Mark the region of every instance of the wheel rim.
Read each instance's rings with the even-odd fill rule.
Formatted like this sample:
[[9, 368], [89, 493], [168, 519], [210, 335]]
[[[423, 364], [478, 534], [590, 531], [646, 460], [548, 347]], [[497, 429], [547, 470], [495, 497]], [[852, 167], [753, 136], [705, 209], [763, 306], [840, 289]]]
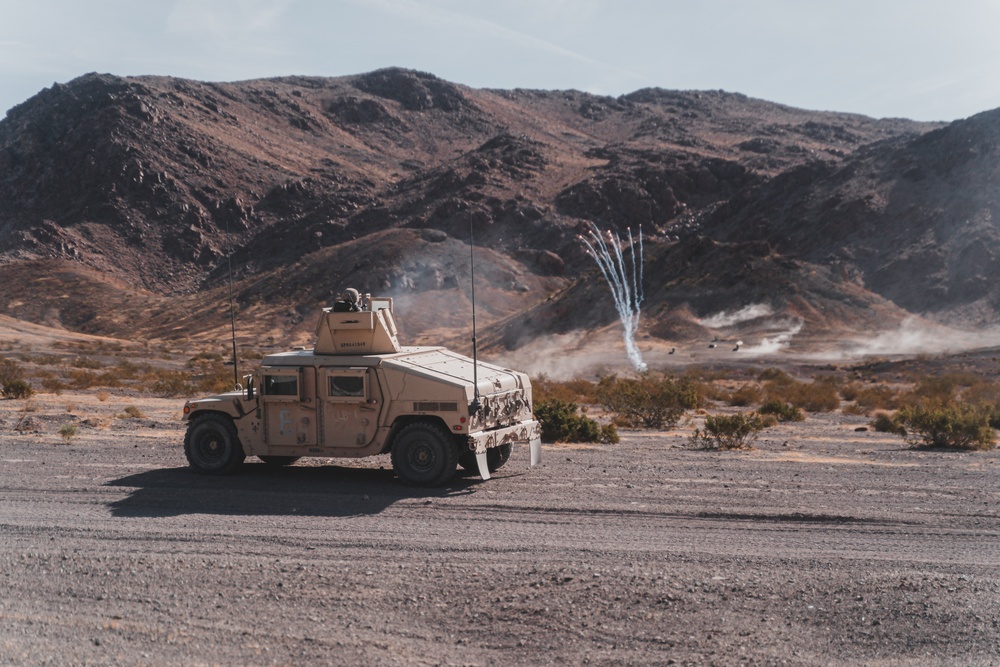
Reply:
[[226, 445], [224, 437], [216, 431], [209, 431], [199, 436], [195, 443], [198, 456], [203, 460], [208, 461], [216, 461], [223, 458], [226, 450]]
[[408, 450], [407, 455], [407, 462], [415, 471], [426, 472], [432, 469], [435, 464], [437, 458], [433, 448], [427, 441], [422, 440], [414, 443]]

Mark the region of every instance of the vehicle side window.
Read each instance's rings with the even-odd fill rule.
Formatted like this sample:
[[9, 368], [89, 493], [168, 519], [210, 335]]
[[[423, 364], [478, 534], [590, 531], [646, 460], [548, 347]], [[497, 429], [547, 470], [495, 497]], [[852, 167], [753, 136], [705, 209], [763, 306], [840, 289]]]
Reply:
[[263, 392], [265, 395], [278, 396], [298, 396], [297, 377], [284, 375], [264, 375]]
[[365, 392], [364, 376], [331, 375], [329, 378], [329, 391], [328, 396], [333, 397], [351, 397], [364, 398]]

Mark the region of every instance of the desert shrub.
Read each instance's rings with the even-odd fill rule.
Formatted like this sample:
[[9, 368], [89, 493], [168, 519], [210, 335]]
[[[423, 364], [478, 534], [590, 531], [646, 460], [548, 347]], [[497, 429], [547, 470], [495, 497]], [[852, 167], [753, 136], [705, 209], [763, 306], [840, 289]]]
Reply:
[[776, 368], [769, 368], [764, 370], [759, 374], [758, 379], [763, 382], [768, 382], [780, 385], [793, 383], [795, 381], [788, 373]]
[[535, 403], [534, 415], [542, 423], [542, 439], [546, 442], [593, 442], [616, 443], [620, 441], [614, 424], [603, 426], [583, 415], [578, 414], [578, 408], [576, 404], [556, 399]]
[[640, 426], [648, 428], [673, 428], [686, 410], [699, 407], [700, 399], [693, 382], [688, 378], [676, 379], [670, 376], [646, 373], [635, 379], [619, 378], [614, 375], [601, 378], [596, 389], [596, 401], [615, 416], [615, 423], [626, 426]]
[[103, 364], [98, 360], [91, 357], [77, 357], [69, 364], [75, 368], [96, 370], [102, 368]]
[[941, 404], [953, 401], [957, 398], [960, 388], [973, 386], [981, 381], [980, 377], [967, 373], [948, 373], [937, 376], [924, 376], [917, 379], [912, 392], [918, 400], [936, 402]]
[[595, 383], [587, 380], [579, 379], [564, 381], [550, 380], [544, 374], [532, 380], [532, 399], [537, 403], [558, 399], [565, 402], [581, 404], [591, 404], [596, 402], [595, 395]]
[[105, 402], [109, 399], [110, 395], [107, 391], [101, 391], [97, 392], [96, 396], [97, 400], [101, 402]]
[[950, 402], [937, 404], [929, 402], [927, 403], [903, 406], [895, 415], [895, 421], [906, 429], [906, 437], [912, 446], [938, 447], [975, 450], [992, 449], [996, 444], [996, 433], [990, 425], [991, 411], [981, 406], [962, 403]]
[[760, 403], [763, 398], [763, 390], [757, 384], [746, 383], [730, 393], [726, 400], [729, 405], [737, 407], [744, 407], [755, 404]]
[[59, 434], [68, 444], [76, 435], [78, 430], [76, 425], [71, 423], [63, 423], [58, 430]]
[[34, 395], [34, 391], [29, 382], [22, 379], [12, 379], [4, 382], [0, 388], [0, 392], [5, 398], [16, 399], [22, 399], [29, 398]]
[[859, 414], [867, 414], [873, 410], [891, 410], [900, 406], [899, 392], [884, 384], [865, 385], [855, 382], [842, 385], [840, 392], [841, 396], [848, 401], [854, 401], [857, 409], [852, 412]]
[[59, 395], [68, 387], [63, 381], [58, 378], [52, 377], [46, 377], [41, 380], [41, 385], [44, 391], [57, 395]]
[[972, 384], [962, 393], [962, 399], [965, 403], [995, 406], [1000, 406], [1000, 383], [983, 380]]
[[764, 422], [760, 414], [756, 412], [738, 412], [732, 415], [710, 415], [706, 417], [703, 430], [696, 429], [690, 438], [692, 446], [709, 449], [746, 449], [750, 448], [760, 432], [765, 428]]
[[764, 391], [768, 400], [777, 400], [789, 403], [809, 412], [827, 412], [836, 409], [841, 404], [837, 386], [833, 383], [824, 381], [806, 382], [797, 381], [789, 377], [787, 380], [781, 378], [769, 381], [765, 384]]
[[23, 370], [15, 360], [0, 356], [0, 386], [14, 380], [23, 379]]
[[773, 398], [764, 402], [758, 410], [759, 414], [772, 415], [779, 421], [790, 422], [804, 421], [805, 417], [801, 409], [789, 403]]
[[138, 407], [133, 405], [129, 405], [124, 408], [122, 413], [118, 415], [118, 419], [135, 418], [139, 419], [145, 417], [144, 413]]
[[154, 393], [165, 396], [176, 396], [195, 393], [196, 389], [192, 382], [192, 374], [188, 371], [177, 371], [162, 370], [149, 374], [152, 380], [150, 387]]
[[893, 415], [889, 413], [880, 411], [875, 414], [873, 419], [870, 423], [870, 427], [877, 432], [890, 433], [906, 437], [906, 427], [899, 423]]

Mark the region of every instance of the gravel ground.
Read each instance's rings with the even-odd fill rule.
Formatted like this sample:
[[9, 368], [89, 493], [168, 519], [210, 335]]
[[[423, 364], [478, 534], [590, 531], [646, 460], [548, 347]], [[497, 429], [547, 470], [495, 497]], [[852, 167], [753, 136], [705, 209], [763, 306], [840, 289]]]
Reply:
[[[0, 417], [0, 663], [14, 665], [486, 665], [513, 664], [622, 665], [999, 665], [1000, 652], [1000, 454], [908, 450], [895, 436], [855, 431], [865, 420], [833, 414], [768, 429], [753, 452], [712, 452], [687, 450], [683, 433], [626, 432], [620, 445], [592, 447], [546, 446], [543, 465], [529, 470], [522, 450], [490, 482], [459, 476], [441, 490], [407, 488], [394, 479], [387, 456], [361, 461], [312, 460], [278, 471], [250, 459], [237, 475], [220, 479], [197, 476], [185, 468], [177, 401], [141, 399], [142, 419], [112, 419], [123, 397], [103, 403], [85, 395], [40, 400], [31, 416], [36, 432], [14, 432], [24, 402], [2, 401]], [[80, 427], [67, 445], [57, 430], [68, 421]]]

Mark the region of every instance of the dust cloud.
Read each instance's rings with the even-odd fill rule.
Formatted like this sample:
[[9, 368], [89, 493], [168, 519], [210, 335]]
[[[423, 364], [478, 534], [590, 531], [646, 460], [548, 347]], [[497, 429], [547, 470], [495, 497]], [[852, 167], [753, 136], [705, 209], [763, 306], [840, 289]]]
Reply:
[[745, 322], [773, 315], [774, 311], [772, 307], [766, 304], [752, 304], [734, 312], [724, 311], [701, 319], [700, 324], [705, 327], [715, 329], [720, 329], [730, 327]]

